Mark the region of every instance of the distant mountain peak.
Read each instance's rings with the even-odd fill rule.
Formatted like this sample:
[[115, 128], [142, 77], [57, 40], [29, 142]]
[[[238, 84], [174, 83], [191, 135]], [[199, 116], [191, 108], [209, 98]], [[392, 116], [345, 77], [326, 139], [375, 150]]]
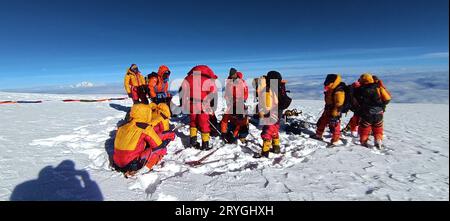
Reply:
[[71, 88], [90, 88], [94, 87], [94, 84], [90, 82], [85, 81], [80, 83], [79, 83], [75, 85], [71, 85]]

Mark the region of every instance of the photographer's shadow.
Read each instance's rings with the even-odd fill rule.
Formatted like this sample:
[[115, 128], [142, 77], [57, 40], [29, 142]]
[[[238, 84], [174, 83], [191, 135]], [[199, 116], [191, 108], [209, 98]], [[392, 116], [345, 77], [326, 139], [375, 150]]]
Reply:
[[96, 182], [91, 180], [87, 170], [76, 170], [74, 162], [69, 160], [65, 160], [56, 167], [50, 166], [45, 167], [41, 170], [37, 179], [25, 182], [16, 186], [10, 197], [10, 201], [103, 201], [103, 196]]

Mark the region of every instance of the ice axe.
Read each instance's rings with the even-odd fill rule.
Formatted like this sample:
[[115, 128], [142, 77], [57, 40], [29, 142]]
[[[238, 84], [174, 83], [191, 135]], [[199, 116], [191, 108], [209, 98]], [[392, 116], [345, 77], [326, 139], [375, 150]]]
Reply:
[[201, 165], [203, 162], [205, 160], [210, 156], [216, 152], [216, 151], [220, 149], [218, 148], [212, 151], [211, 152], [200, 159], [198, 160], [186, 162], [186, 164], [193, 167]]

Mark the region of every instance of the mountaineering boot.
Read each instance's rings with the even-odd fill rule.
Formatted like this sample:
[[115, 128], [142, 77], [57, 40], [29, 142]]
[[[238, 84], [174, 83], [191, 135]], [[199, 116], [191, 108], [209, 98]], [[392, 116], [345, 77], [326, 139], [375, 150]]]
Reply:
[[271, 152], [276, 153], [274, 154], [279, 154], [281, 153], [280, 144], [280, 139], [276, 138], [278, 139], [273, 139], [272, 144], [272, 148]]
[[274, 145], [272, 149], [272, 152], [275, 154], [280, 154], [281, 152], [280, 146], [278, 145]]
[[380, 140], [376, 140], [375, 142], [375, 146], [377, 150], [383, 150], [382, 141]]
[[239, 138], [239, 141], [243, 144], [247, 144], [248, 140], [247, 142], [246, 138]]
[[201, 143], [197, 142], [197, 138], [196, 136], [194, 137], [190, 137], [190, 146], [191, 148], [200, 149], [200, 144]]
[[201, 150], [209, 150], [213, 148], [211, 146], [210, 148], [209, 142], [210, 138], [210, 134], [208, 133], [202, 133], [202, 141]]
[[318, 140], [323, 141], [323, 137], [321, 135], [315, 134], [313, 135], [311, 135], [310, 138]]
[[365, 142], [361, 142], [361, 144], [360, 145], [364, 147], [369, 148], [368, 142], [366, 140]]
[[133, 177], [137, 174], [138, 171], [128, 171], [124, 173], [125, 178], [127, 179]]
[[269, 153], [272, 145], [272, 141], [270, 140], [263, 140], [263, 145], [262, 152], [258, 154], [255, 154], [254, 158], [260, 158], [264, 157], [267, 158], [269, 157]]
[[211, 149], [213, 148], [209, 145], [209, 141], [203, 141], [201, 146], [201, 150], [205, 150], [206, 151]]
[[191, 127], [190, 130], [190, 146], [191, 148], [200, 149], [200, 143], [197, 142], [197, 128], [193, 127]]
[[338, 138], [332, 138], [330, 142], [330, 147], [336, 146], [340, 144], [340, 139]]
[[254, 158], [261, 158], [266, 157], [264, 158], [269, 158], [269, 151], [261, 151], [263, 152], [254, 155]]

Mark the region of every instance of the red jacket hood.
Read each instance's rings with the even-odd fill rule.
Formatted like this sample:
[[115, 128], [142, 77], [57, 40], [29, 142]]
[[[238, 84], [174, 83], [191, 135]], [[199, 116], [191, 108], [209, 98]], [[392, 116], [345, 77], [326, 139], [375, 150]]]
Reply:
[[217, 79], [218, 78], [214, 73], [208, 66], [204, 65], [199, 65], [190, 70], [192, 71], [190, 71], [188, 74], [188, 76], [193, 74], [195, 72], [199, 72], [203, 75], [205, 75], [213, 79]]
[[236, 73], [238, 78], [241, 79], [243, 79], [243, 74], [240, 72], [238, 72]]

